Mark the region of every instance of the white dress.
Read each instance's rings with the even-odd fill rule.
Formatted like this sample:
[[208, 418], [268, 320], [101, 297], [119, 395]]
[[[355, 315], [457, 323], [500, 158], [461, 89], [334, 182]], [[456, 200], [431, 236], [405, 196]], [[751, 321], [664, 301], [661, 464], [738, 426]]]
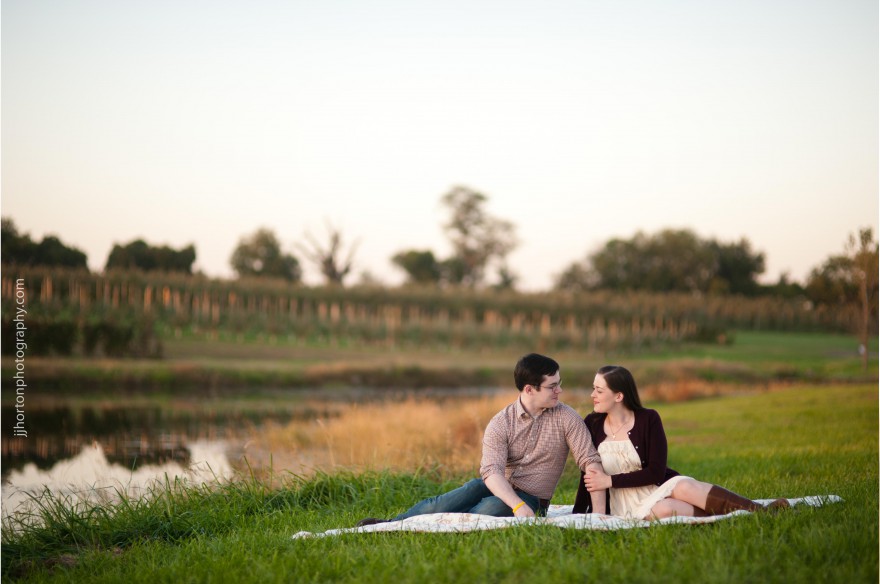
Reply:
[[[675, 476], [658, 486], [651, 484], [637, 487], [609, 489], [611, 515], [633, 519], [649, 519], [652, 507], [658, 502], [670, 496], [675, 485], [682, 480], [690, 477], [680, 476]], [[607, 439], [601, 443], [597, 449], [601, 457], [601, 463], [606, 474], [613, 475], [638, 471], [642, 470], [641, 461], [635, 448], [630, 440], [611, 441]]]

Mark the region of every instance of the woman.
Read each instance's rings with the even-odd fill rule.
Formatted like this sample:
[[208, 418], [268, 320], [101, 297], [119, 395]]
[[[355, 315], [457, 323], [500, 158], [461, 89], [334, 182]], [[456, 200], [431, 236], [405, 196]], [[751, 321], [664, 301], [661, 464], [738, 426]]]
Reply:
[[[754, 511], [765, 509], [762, 505], [720, 487], [684, 476], [667, 467], [667, 441], [658, 412], [642, 407], [634, 378], [628, 370], [619, 366], [604, 366], [597, 371], [591, 395], [595, 410], [585, 418], [585, 422], [601, 457], [604, 471], [594, 470], [582, 475], [574, 508], [575, 513], [584, 513], [590, 500], [589, 492], [609, 489], [610, 513], [615, 516], [648, 520], [674, 516], [702, 516], [726, 514], [739, 509]], [[777, 499], [766, 508], [789, 507], [786, 499]]]

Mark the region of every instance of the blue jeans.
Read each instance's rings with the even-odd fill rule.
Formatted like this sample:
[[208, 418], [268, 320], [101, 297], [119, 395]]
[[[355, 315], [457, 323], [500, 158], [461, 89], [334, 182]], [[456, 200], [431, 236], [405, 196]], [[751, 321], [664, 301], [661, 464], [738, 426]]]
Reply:
[[[471, 513], [502, 517], [512, 517], [513, 513], [510, 507], [492, 493], [480, 478], [476, 478], [458, 488], [438, 496], [429, 498], [421, 501], [405, 512], [393, 518], [392, 522], [414, 516], [426, 514], [450, 512], [459, 513]], [[540, 507], [539, 498], [520, 490], [515, 490], [518, 496], [537, 514], [544, 515], [547, 509]]]

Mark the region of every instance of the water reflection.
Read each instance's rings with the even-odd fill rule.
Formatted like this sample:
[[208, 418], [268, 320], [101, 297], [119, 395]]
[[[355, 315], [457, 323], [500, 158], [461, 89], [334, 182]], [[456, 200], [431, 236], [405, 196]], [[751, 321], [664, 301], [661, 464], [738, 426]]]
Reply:
[[[405, 390], [378, 390], [365, 388], [322, 392], [268, 394], [246, 398], [226, 397], [196, 399], [174, 398], [169, 401], [118, 398], [112, 401], [28, 402], [27, 417], [28, 438], [11, 436], [16, 412], [13, 405], [5, 404], [0, 409], [4, 431], [2, 442], [2, 479], [12, 471], [32, 462], [39, 469], [48, 469], [61, 460], [76, 456], [84, 446], [99, 445], [108, 461], [134, 470], [143, 464], [162, 464], [171, 460], [185, 465], [191, 460], [187, 444], [197, 441], [225, 440], [231, 444], [245, 440], [270, 423], [285, 424], [293, 420], [307, 421], [336, 418], [342, 409], [357, 403], [398, 402], [416, 394]], [[453, 390], [419, 390], [417, 394], [420, 398], [441, 401], [451, 398], [473, 397], [493, 392], [484, 388], [462, 388]]]
[[[365, 403], [405, 406], [414, 393], [404, 391], [344, 390], [329, 392], [285, 393], [213, 398], [121, 398], [113, 400], [28, 401], [26, 438], [10, 436], [15, 414], [14, 406], [2, 406], [3, 427], [7, 430], [2, 440], [3, 517], [33, 494], [48, 488], [55, 494], [70, 498], [71, 502], [111, 497], [117, 490], [135, 497], [149, 490], [150, 480], [179, 477], [198, 481], [229, 477], [235, 469], [243, 470], [263, 464], [279, 470], [301, 471], [321, 467], [327, 455], [331, 467], [341, 458], [327, 448], [327, 441], [332, 439], [329, 426], [322, 425]], [[448, 400], [496, 393], [483, 387], [460, 390], [417, 391], [419, 399], [441, 404]], [[358, 432], [360, 441], [370, 431]], [[288, 425], [293, 420], [303, 424]], [[403, 417], [412, 413], [401, 411]]]
[[[2, 477], [6, 478], [12, 470], [21, 469], [28, 462], [43, 470], [50, 468], [59, 461], [78, 455], [84, 446], [99, 445], [108, 461], [133, 470], [144, 464], [161, 464], [171, 461], [186, 465], [190, 460], [189, 444], [196, 441], [231, 440], [249, 430], [269, 422], [285, 423], [291, 419], [313, 417], [329, 413], [308, 408], [296, 410], [259, 408], [213, 407], [209, 404], [181, 402], [170, 405], [148, 404], [106, 404], [91, 406], [54, 406], [29, 408], [27, 418], [28, 438], [4, 436], [2, 443]], [[11, 406], [2, 406], [3, 428], [11, 428], [14, 423], [15, 409]]]
[[226, 445], [221, 441], [196, 441], [185, 446], [191, 462], [186, 466], [174, 461], [161, 464], [142, 464], [135, 470], [109, 462], [100, 445], [87, 446], [71, 458], [58, 461], [47, 470], [42, 470], [32, 463], [28, 463], [20, 470], [12, 470], [2, 486], [2, 506], [4, 519], [14, 513], [30, 513], [36, 505], [34, 498], [47, 490], [71, 508], [82, 502], [103, 502], [117, 499], [121, 496], [136, 498], [148, 496], [152, 489], [168, 480], [184, 479], [190, 484], [199, 484], [229, 478], [234, 474], [226, 454]]

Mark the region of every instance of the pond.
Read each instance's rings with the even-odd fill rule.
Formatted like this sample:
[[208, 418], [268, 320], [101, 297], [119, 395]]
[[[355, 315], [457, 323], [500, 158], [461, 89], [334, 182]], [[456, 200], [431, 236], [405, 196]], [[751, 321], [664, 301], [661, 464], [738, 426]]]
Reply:
[[[3, 480], [14, 470], [19, 470], [29, 463], [42, 470], [49, 469], [60, 461], [75, 456], [86, 446], [99, 445], [108, 461], [133, 470], [143, 465], [169, 462], [190, 463], [191, 454], [187, 446], [191, 442], [227, 440], [242, 435], [246, 429], [260, 426], [270, 421], [285, 423], [297, 416], [310, 417], [328, 414], [323, 412], [257, 408], [247, 409], [232, 409], [227, 404], [198, 403], [177, 401], [167, 405], [144, 403], [126, 403], [122, 401], [87, 405], [50, 405], [27, 409], [27, 438], [5, 436], [2, 442]], [[10, 428], [16, 412], [12, 406], [2, 406], [3, 428]]]
[[[436, 404], [456, 396], [478, 397], [494, 394], [496, 390], [471, 388], [451, 390], [390, 391], [372, 390], [301, 390], [271, 393], [265, 390], [237, 396], [159, 397], [125, 396], [83, 399], [58, 397], [29, 401], [26, 412], [27, 437], [12, 436], [16, 412], [13, 405], [2, 405], [3, 438], [2, 443], [3, 517], [7, 515], [47, 488], [56, 494], [72, 497], [72, 502], [100, 498], [118, 491], [137, 496], [149, 491], [150, 485], [165, 478], [183, 477], [195, 482], [231, 477], [236, 470], [246, 470], [253, 460], [262, 458], [256, 448], [247, 449], [271, 428], [284, 428], [288, 434], [332, 420], [358, 405], [399, 404], [415, 399]], [[282, 441], [282, 446], [274, 445], [275, 462], [280, 461], [279, 451], [292, 451], [290, 457], [315, 459], [304, 450], [296, 451]], [[283, 463], [292, 466], [290, 458]]]
[[295, 420], [305, 421], [332, 418], [342, 403], [370, 399], [370, 394], [354, 395], [340, 392], [315, 400], [315, 393], [272, 394], [263, 392], [243, 396], [150, 398], [126, 395], [90, 399], [57, 397], [28, 401], [26, 412], [26, 437], [12, 435], [16, 412], [13, 405], [2, 405], [2, 497], [4, 518], [16, 510], [25, 510], [35, 496], [47, 489], [57, 496], [66, 497], [74, 504], [82, 500], [95, 501], [122, 492], [130, 496], [141, 496], [159, 481], [180, 477], [196, 483], [232, 477], [248, 440], [269, 424], [285, 425]]

